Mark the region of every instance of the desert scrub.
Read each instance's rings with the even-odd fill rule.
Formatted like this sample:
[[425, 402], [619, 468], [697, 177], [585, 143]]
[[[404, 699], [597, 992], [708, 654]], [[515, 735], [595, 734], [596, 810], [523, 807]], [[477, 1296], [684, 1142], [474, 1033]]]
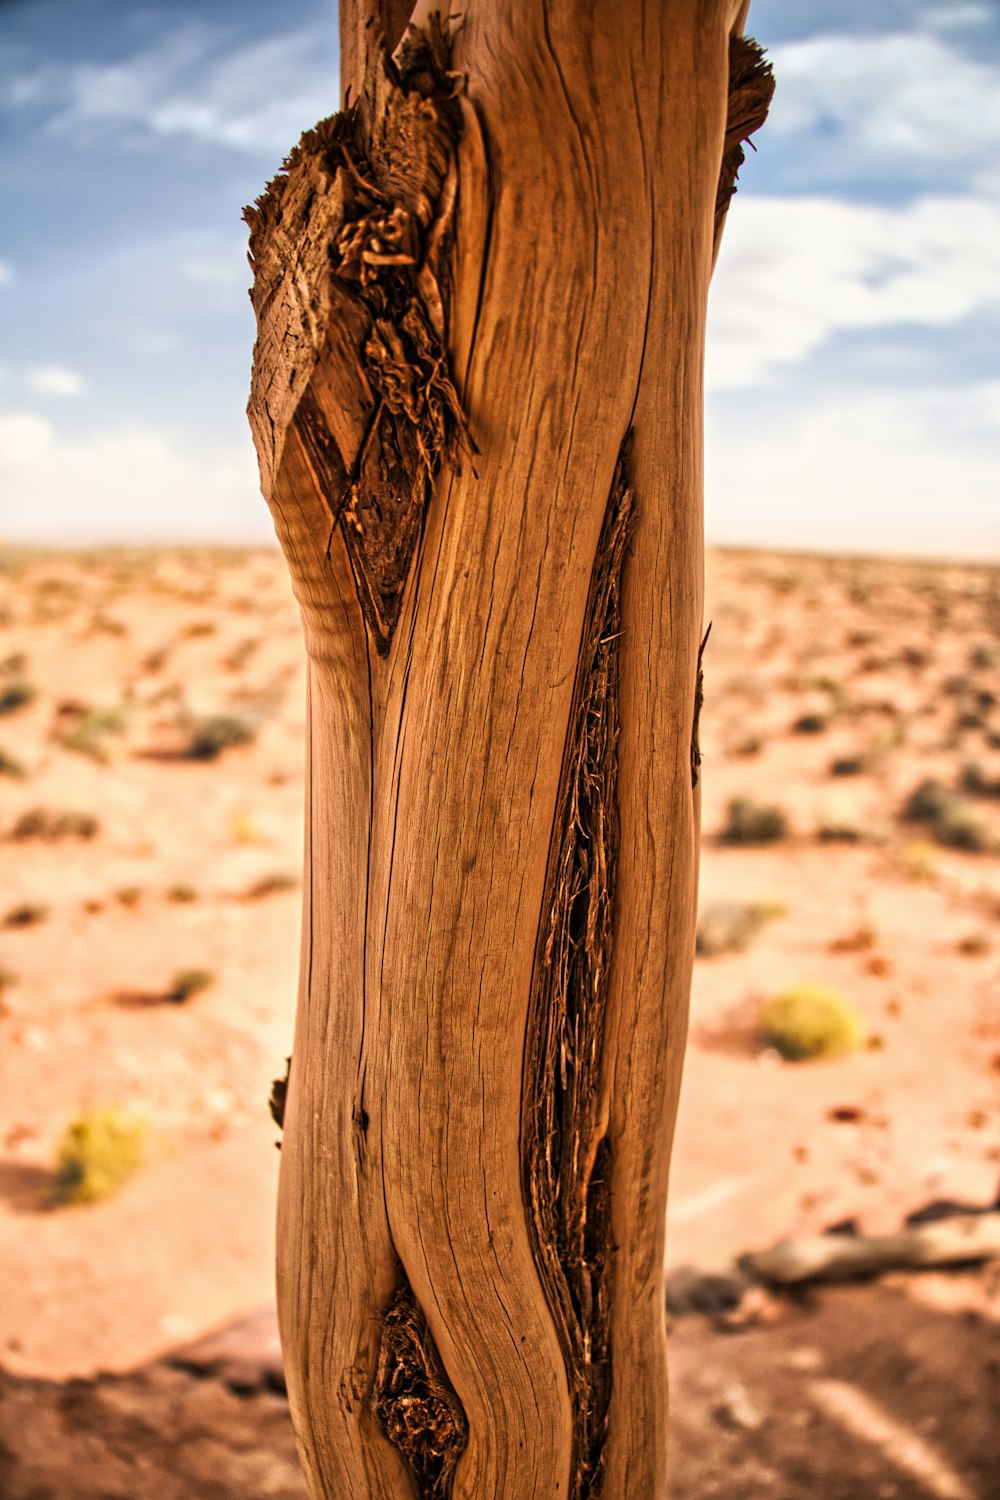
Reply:
[[284, 872], [276, 872], [261, 877], [246, 890], [243, 899], [248, 900], [255, 900], [298, 889], [301, 883], [300, 878], [296, 875]]
[[0, 686], [0, 714], [8, 714], [28, 705], [37, 698], [37, 689], [25, 678], [14, 678]]
[[696, 951], [699, 956], [710, 957], [732, 952], [743, 952], [767, 921], [784, 914], [784, 908], [778, 904], [762, 902], [748, 903], [720, 901], [708, 905], [699, 915], [696, 939]]
[[837, 757], [831, 762], [829, 774], [834, 777], [848, 777], [864, 774], [869, 768], [869, 758], [864, 755], [855, 754]]
[[23, 779], [26, 775], [26, 770], [23, 764], [0, 746], [0, 774], [16, 779]]
[[188, 759], [207, 761], [216, 759], [225, 749], [252, 742], [257, 736], [257, 726], [249, 719], [236, 715], [213, 715], [196, 722], [193, 727], [191, 739], [185, 753]]
[[761, 1008], [759, 1023], [762, 1040], [790, 1062], [839, 1056], [857, 1050], [862, 1043], [863, 1029], [856, 1010], [836, 992], [820, 985], [802, 983], [766, 1001]]
[[165, 997], [170, 1003], [183, 1004], [194, 995], [210, 987], [215, 978], [213, 973], [205, 969], [192, 967], [177, 972]]
[[983, 852], [991, 846], [988, 830], [961, 796], [938, 780], [928, 779], [919, 784], [907, 800], [903, 810], [903, 819], [926, 826], [931, 837], [941, 846], [971, 852]]
[[758, 845], [777, 842], [787, 835], [787, 818], [779, 806], [758, 804], [747, 798], [734, 798], [729, 802], [726, 822], [721, 833], [721, 841], [733, 845]]
[[115, 739], [123, 734], [127, 727], [127, 714], [123, 708], [104, 709], [74, 704], [65, 708], [60, 714], [61, 722], [54, 733], [54, 739], [64, 748], [89, 757], [104, 765], [112, 759], [112, 746]]
[[252, 656], [258, 649], [261, 643], [260, 638], [247, 638], [238, 643], [225, 658], [223, 664], [227, 670], [235, 672], [241, 671], [247, 664]]
[[834, 796], [830, 796], [823, 799], [818, 810], [816, 834], [818, 839], [823, 842], [840, 842], [857, 843], [862, 840], [863, 832], [856, 808], [850, 802]]
[[97, 1202], [116, 1192], [143, 1162], [148, 1132], [147, 1122], [139, 1115], [111, 1106], [93, 1108], [70, 1123], [57, 1150], [51, 1201], [56, 1207]]
[[963, 766], [960, 779], [961, 790], [971, 795], [990, 798], [1000, 798], [1000, 777], [990, 777], [978, 762], [970, 762]]
[[89, 813], [71, 810], [55, 810], [42, 807], [35, 807], [20, 815], [11, 829], [9, 837], [18, 841], [38, 839], [48, 842], [57, 842], [65, 838], [92, 839], [97, 835], [99, 828], [98, 819]]
[[829, 720], [827, 716], [819, 713], [810, 712], [800, 716], [793, 722], [792, 727], [793, 732], [803, 734], [818, 734], [823, 732], [828, 728]]
[[1, 925], [6, 928], [21, 928], [36, 925], [46, 920], [49, 914], [49, 908], [46, 904], [29, 902], [21, 904], [9, 909], [4, 915]]

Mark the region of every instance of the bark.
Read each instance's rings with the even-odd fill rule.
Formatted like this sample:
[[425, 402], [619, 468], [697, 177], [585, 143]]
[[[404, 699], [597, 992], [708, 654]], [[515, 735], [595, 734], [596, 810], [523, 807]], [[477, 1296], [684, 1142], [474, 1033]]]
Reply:
[[[250, 217], [258, 332], [250, 410], [263, 482], [301, 607], [309, 662], [307, 870], [301, 993], [287, 1095], [279, 1210], [279, 1309], [291, 1404], [312, 1495], [326, 1497], [660, 1497], [666, 1484], [664, 1212], [694, 939], [698, 824], [696, 717], [702, 632], [701, 373], [707, 287], [729, 192], [731, 51], [745, 11], [739, 0], [470, 0], [455, 36], [429, 15], [390, 59], [369, 38], [398, 30], [398, 5], [353, 2], [347, 15], [350, 108], [308, 133]], [[738, 78], [740, 134], [766, 110], [770, 76], [756, 51]]]

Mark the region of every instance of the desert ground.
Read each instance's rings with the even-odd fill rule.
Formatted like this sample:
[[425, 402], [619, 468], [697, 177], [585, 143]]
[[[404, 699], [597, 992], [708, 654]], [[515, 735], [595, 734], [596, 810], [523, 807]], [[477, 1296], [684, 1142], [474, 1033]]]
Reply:
[[[5, 550], [0, 556], [0, 1357], [7, 1413], [47, 1412], [74, 1453], [61, 1404], [118, 1414], [167, 1390], [174, 1417], [191, 1372], [162, 1362], [223, 1325], [269, 1328], [277, 1152], [267, 1093], [291, 1048], [299, 934], [305, 676], [296, 608], [277, 552], [178, 550], [60, 554]], [[741, 1253], [838, 1225], [881, 1234], [936, 1199], [983, 1209], [997, 1200], [1000, 1171], [1000, 568], [714, 551], [709, 558], [702, 748], [703, 844], [700, 943], [672, 1179], [669, 1270], [725, 1271]], [[909, 1275], [772, 1309], [736, 1335], [702, 1316], [676, 1320], [673, 1399], [682, 1495], [817, 1495], [1000, 1497], [1000, 1437], [994, 1432], [1000, 1365], [1000, 1275], [990, 1266], [976, 1273]], [[96, 1108], [123, 1112], [144, 1128], [141, 1164], [119, 1190], [88, 1204], [52, 1205], [65, 1132]], [[801, 985], [830, 989], [850, 1014], [855, 1045], [841, 1055], [792, 1062], [760, 1028], [764, 1002]], [[214, 1401], [274, 1440], [271, 1465], [292, 1464], [283, 1397], [265, 1384], [242, 1396], [218, 1381]], [[300, 1494], [294, 1472], [265, 1482], [265, 1467], [240, 1479], [240, 1493]], [[148, 1493], [229, 1495], [203, 1474]], [[146, 1494], [134, 1478], [85, 1489], [81, 1459], [75, 1494]], [[887, 1412], [905, 1384], [910, 1425], [895, 1432]], [[50, 1494], [37, 1476], [4, 1495]], [[237, 1474], [224, 1443], [215, 1468]], [[872, 1409], [850, 1406], [863, 1383]], [[103, 1372], [120, 1380], [65, 1386]]]

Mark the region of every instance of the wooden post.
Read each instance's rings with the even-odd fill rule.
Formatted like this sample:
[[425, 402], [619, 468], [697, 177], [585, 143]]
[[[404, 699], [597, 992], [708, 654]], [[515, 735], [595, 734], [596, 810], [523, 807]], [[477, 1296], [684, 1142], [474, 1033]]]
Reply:
[[763, 121], [772, 82], [757, 48], [742, 40], [743, 0], [467, 0], [458, 31], [424, 8], [391, 59], [407, 19], [397, 0], [350, 0], [343, 11], [346, 112], [310, 131], [249, 217], [259, 331], [250, 409], [263, 483], [302, 610], [309, 665], [307, 864], [301, 993], [285, 1114], [279, 1216], [279, 1310], [292, 1410], [312, 1496], [341, 1500], [423, 1497], [655, 1500], [664, 1495], [667, 1433], [663, 1265], [668, 1163], [684, 1040], [695, 921], [699, 806], [696, 710], [702, 621], [702, 358], [709, 277], [744, 138]]

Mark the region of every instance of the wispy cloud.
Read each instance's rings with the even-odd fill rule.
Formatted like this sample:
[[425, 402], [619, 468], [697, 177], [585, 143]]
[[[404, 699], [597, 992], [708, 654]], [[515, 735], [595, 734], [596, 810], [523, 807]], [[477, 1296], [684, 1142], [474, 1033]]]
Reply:
[[26, 537], [47, 542], [200, 539], [268, 540], [273, 534], [265, 504], [260, 497], [250, 442], [231, 449], [183, 444], [169, 432], [138, 425], [94, 432], [85, 437], [70, 437], [36, 411], [15, 411], [0, 415], [0, 534], [9, 538]]
[[808, 140], [808, 173], [813, 182], [872, 178], [892, 172], [901, 184], [924, 182], [945, 167], [953, 187], [968, 186], [994, 157], [1000, 132], [1000, 65], [988, 58], [969, 56], [943, 36], [929, 32], [901, 32], [879, 35], [824, 34], [773, 48], [773, 62], [780, 81], [766, 130], [772, 136]]
[[904, 327], [947, 327], [973, 315], [1000, 313], [1000, 197], [924, 196], [901, 208], [886, 208], [822, 197], [745, 198], [731, 214], [710, 302], [708, 380], [717, 389], [740, 389], [768, 383], [784, 368], [803, 361], [839, 331], [889, 329]]
[[5, 261], [0, 260], [0, 289], [9, 286], [14, 282], [14, 274], [11, 266]]
[[45, 396], [72, 397], [82, 394], [86, 387], [86, 383], [82, 376], [65, 366], [58, 364], [47, 364], [29, 368], [24, 374], [24, 382], [32, 392]]
[[984, 558], [1000, 558], [1000, 537], [996, 516], [996, 483], [1000, 453], [1000, 380], [959, 386], [928, 386], [915, 390], [833, 390], [820, 395], [807, 390], [799, 400], [785, 392], [746, 408], [742, 398], [721, 397], [710, 403], [706, 450], [706, 529], [710, 540], [793, 547]]
[[42, 64], [10, 84], [4, 101], [9, 110], [28, 106], [49, 116], [43, 127], [51, 135], [74, 142], [124, 136], [133, 146], [144, 138], [189, 137], [249, 153], [281, 154], [291, 148], [305, 125], [337, 108], [337, 89], [330, 39], [311, 26], [232, 48], [229, 38], [205, 25], [187, 23], [164, 35], [157, 44], [116, 63], [83, 62], [72, 65]]

